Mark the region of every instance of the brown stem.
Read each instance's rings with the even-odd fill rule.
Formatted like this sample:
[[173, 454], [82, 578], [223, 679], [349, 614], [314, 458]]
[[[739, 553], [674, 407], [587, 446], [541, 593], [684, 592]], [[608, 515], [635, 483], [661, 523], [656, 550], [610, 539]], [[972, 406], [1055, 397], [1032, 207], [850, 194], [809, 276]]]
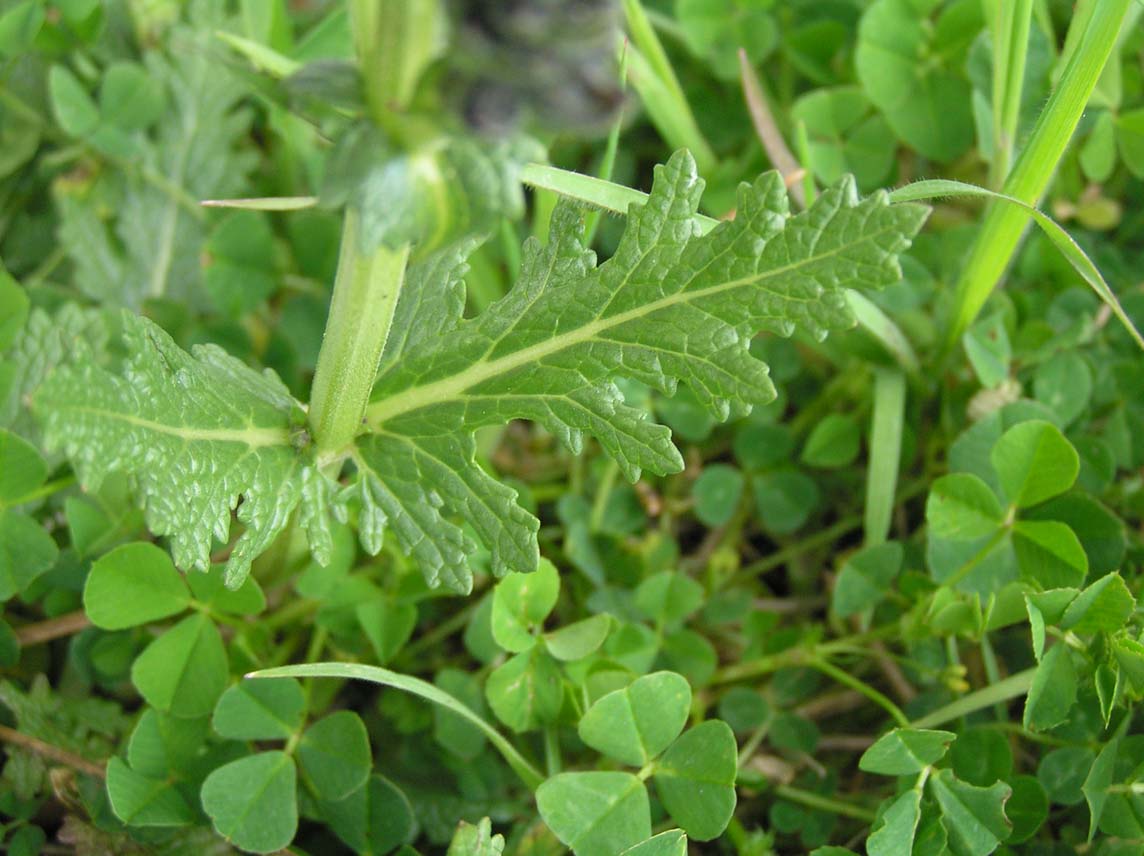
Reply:
[[21, 647], [28, 647], [75, 634], [91, 626], [91, 622], [82, 609], [16, 629], [16, 637]]
[[829, 600], [825, 597], [803, 597], [794, 596], [783, 598], [756, 598], [753, 602], [754, 611], [759, 611], [779, 613], [793, 613], [816, 610], [825, 607]]
[[88, 760], [59, 747], [13, 729], [0, 725], [0, 741], [11, 743], [26, 749], [36, 754], [91, 776], [99, 778], [106, 778], [104, 766]]
[[772, 165], [780, 172], [786, 185], [800, 208], [806, 208], [806, 190], [800, 182], [805, 170], [791, 153], [775, 121], [765, 93], [751, 65], [745, 49], [739, 49], [741, 79], [745, 100], [756, 132]]
[[834, 751], [863, 752], [874, 743], [875, 737], [863, 735], [826, 735], [819, 739], [817, 747], [818, 751]]
[[875, 660], [881, 669], [899, 700], [903, 703], [907, 703], [916, 697], [917, 691], [905, 676], [901, 669], [891, 656], [882, 641], [876, 641], [870, 646]]
[[865, 702], [864, 697], [851, 689], [822, 695], [805, 703], [795, 709], [795, 713], [804, 718], [814, 720], [823, 719], [852, 711], [862, 706]]

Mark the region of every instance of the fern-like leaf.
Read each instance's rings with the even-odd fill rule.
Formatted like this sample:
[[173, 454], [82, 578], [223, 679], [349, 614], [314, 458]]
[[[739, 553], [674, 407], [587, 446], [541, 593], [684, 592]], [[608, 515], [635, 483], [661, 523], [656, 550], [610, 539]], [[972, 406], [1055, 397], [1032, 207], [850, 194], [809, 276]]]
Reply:
[[571, 205], [556, 209], [546, 247], [533, 240], [525, 246], [521, 276], [514, 289], [475, 320], [462, 320], [464, 266], [471, 242], [440, 251], [409, 270], [367, 414], [367, 428], [351, 450], [357, 477], [340, 491], [320, 472], [304, 433], [304, 411], [271, 373], [257, 374], [210, 345], [183, 353], [154, 323], [125, 315], [126, 364], [120, 372], [82, 361], [54, 371], [35, 399], [49, 443], [66, 448], [84, 485], [93, 486], [114, 469], [134, 476], [152, 532], [167, 536], [180, 567], [207, 567], [212, 539], [227, 541], [233, 508], [245, 529], [229, 555], [228, 582], [236, 586], [300, 504], [300, 520], [320, 561], [330, 552], [330, 516], [344, 517], [348, 501], [359, 504], [358, 527], [364, 548], [376, 554], [387, 530], [432, 583], [467, 593], [473, 581], [468, 561], [479, 543], [489, 551], [494, 573], [534, 570], [538, 561], [537, 520], [517, 504], [515, 492], [485, 472], [475, 460], [474, 430], [520, 417], [537, 421], [578, 452], [586, 435], [594, 437], [632, 480], [644, 470], [667, 474], [683, 467], [668, 430], [625, 402], [614, 381], [629, 376], [671, 394], [683, 380], [717, 418], [744, 413], [775, 396], [765, 366], [748, 353], [750, 338], [762, 329], [789, 334], [797, 324], [819, 335], [853, 325], [844, 289], [880, 287], [899, 278], [898, 258], [927, 215], [924, 206], [890, 205], [884, 193], [860, 200], [851, 181], [822, 195], [811, 209], [792, 218], [781, 178], [772, 173], [741, 189], [736, 218], [703, 235], [694, 220], [702, 187], [690, 156], [683, 152], [659, 169], [647, 204], [634, 207], [615, 256], [599, 267], [581, 240], [581, 216]]
[[109, 336], [107, 318], [103, 312], [68, 303], [53, 315], [37, 307], [32, 311], [15, 339], [0, 361], [0, 426], [37, 441], [39, 434], [29, 407], [33, 395], [47, 377], [60, 366], [71, 363], [79, 353], [89, 362], [102, 364], [105, 360]]
[[470, 583], [465, 532], [449, 516], [463, 519], [492, 552], [495, 572], [533, 570], [536, 562], [536, 520], [521, 512], [510, 492], [481, 472], [473, 457], [472, 431], [520, 417], [539, 422], [578, 453], [585, 434], [594, 436], [633, 481], [645, 469], [662, 475], [683, 468], [667, 429], [625, 404], [614, 379], [631, 377], [671, 394], [682, 379], [717, 418], [743, 414], [775, 397], [766, 366], [748, 353], [749, 339], [762, 329], [789, 335], [797, 324], [819, 336], [855, 324], [844, 297], [845, 288], [880, 288], [901, 276], [897, 259], [927, 215], [924, 206], [890, 205], [884, 193], [860, 201], [851, 180], [822, 195], [808, 212], [790, 217], [786, 189], [777, 173], [769, 173], [740, 191], [736, 218], [701, 236], [694, 219], [703, 186], [690, 155], [680, 152], [658, 171], [648, 203], [633, 207], [617, 253], [600, 267], [581, 241], [580, 214], [570, 205], [555, 212], [547, 246], [531, 241], [525, 247], [521, 277], [509, 294], [471, 322], [455, 317], [428, 336], [406, 335], [400, 359], [391, 359], [378, 379], [367, 414], [371, 432], [358, 443], [358, 464], [375, 487], [364, 491], [429, 577], [465, 591]]
[[[130, 356], [121, 372], [113, 372], [83, 359], [53, 372], [34, 398], [48, 446], [64, 448], [85, 488], [96, 489], [107, 475], [117, 470], [131, 474], [144, 507], [147, 525], [154, 534], [168, 537], [176, 565], [205, 571], [209, 567], [212, 538], [223, 544], [228, 542], [233, 509], [245, 529], [230, 551], [226, 574], [228, 585], [240, 585], [251, 563], [286, 525], [310, 478], [306, 472], [313, 464], [297, 449], [304, 444], [304, 413], [272, 371], [257, 373], [212, 344], [196, 346], [192, 355], [180, 349], [163, 330], [148, 319], [123, 313], [124, 344]], [[312, 533], [311, 544], [322, 543]]]

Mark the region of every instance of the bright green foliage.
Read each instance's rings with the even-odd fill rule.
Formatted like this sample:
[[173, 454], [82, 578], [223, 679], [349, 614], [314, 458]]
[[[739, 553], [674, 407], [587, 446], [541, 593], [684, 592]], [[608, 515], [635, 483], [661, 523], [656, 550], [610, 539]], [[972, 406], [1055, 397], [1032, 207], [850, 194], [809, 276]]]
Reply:
[[686, 856], [688, 850], [686, 834], [679, 830], [669, 830], [653, 837], [624, 851], [620, 856]]
[[1100, 516], [1099, 506], [1081, 495], [1064, 493], [1075, 483], [1080, 465], [1077, 451], [1053, 424], [1039, 419], [1020, 420], [1002, 432], [999, 418], [981, 423], [963, 436], [963, 447], [954, 458], [960, 470], [935, 480], [925, 508], [930, 531], [927, 548], [932, 572], [938, 580], [968, 591], [995, 592], [1018, 577], [1044, 589], [1079, 586], [1090, 572], [1090, 552], [1104, 562], [1105, 539], [1118, 540], [1117, 523], [1090, 530], [1086, 547], [1069, 523], [1083, 524]]
[[191, 603], [190, 593], [167, 553], [151, 543], [139, 542], [121, 546], [106, 554], [93, 564], [84, 589], [84, 608], [94, 625], [105, 629], [117, 630], [157, 621], [183, 612]]
[[543, 622], [555, 606], [560, 592], [560, 579], [554, 565], [543, 559], [534, 574], [510, 574], [499, 582], [493, 594], [489, 616], [489, 630], [494, 644], [514, 655], [491, 673], [485, 686], [486, 699], [497, 718], [515, 731], [526, 731], [554, 722], [564, 702], [565, 689], [558, 660], [576, 659], [601, 645], [611, 625], [605, 615], [603, 623], [588, 621], [584, 638], [580, 638], [581, 628], [569, 627], [557, 632], [555, 648], [549, 638], [542, 634]]
[[860, 761], [860, 768], [868, 772], [884, 775], [907, 775], [917, 773], [944, 757], [950, 744], [957, 736], [951, 732], [915, 729], [895, 729], [881, 738], [864, 753]]
[[1093, 375], [1088, 363], [1080, 355], [1061, 352], [1039, 367], [1034, 377], [1034, 390], [1036, 399], [1052, 409], [1060, 418], [1064, 425], [1071, 424], [1084, 413], [1090, 403], [1093, 387]]
[[[743, 333], [761, 327], [789, 334], [796, 322], [818, 335], [852, 323], [841, 289], [882, 285], [897, 277], [896, 257], [926, 215], [922, 207], [888, 206], [880, 195], [860, 202], [850, 183], [822, 196], [813, 211], [789, 219], [782, 182], [772, 175], [742, 190], [737, 220], [699, 238], [685, 225], [694, 212], [701, 187], [689, 158], [680, 154], [661, 170], [648, 204], [631, 218], [626, 244], [598, 270], [578, 240], [578, 217], [568, 208], [556, 217], [548, 247], [527, 247], [522, 280], [508, 297], [471, 323], [443, 316], [433, 296], [455, 292], [456, 251], [426, 262], [424, 287], [406, 289], [396, 311], [404, 338], [387, 345], [369, 416], [370, 432], [352, 453], [361, 472], [362, 538], [371, 553], [380, 549], [382, 529], [391, 528], [428, 577], [466, 592], [472, 580], [464, 561], [470, 538], [441, 512], [458, 512], [491, 551], [494, 571], [530, 571], [536, 567], [535, 520], [513, 502], [513, 493], [474, 465], [468, 430], [522, 416], [538, 421], [578, 451], [584, 432], [596, 436], [628, 476], [677, 470], [681, 463], [666, 431], [620, 401], [612, 379], [620, 372], [670, 391], [681, 378], [720, 419], [770, 400], [773, 395], [764, 365], [747, 355]], [[124, 316], [125, 344], [130, 356], [122, 376], [87, 364], [55, 374], [36, 396], [50, 442], [70, 449], [83, 482], [94, 489], [112, 470], [127, 469], [139, 482], [152, 532], [170, 535], [177, 565], [204, 568], [211, 538], [226, 539], [228, 512], [241, 496], [240, 521], [247, 527], [228, 559], [228, 584], [237, 586], [301, 499], [313, 549], [320, 560], [328, 554], [329, 487], [307, 458], [301, 409], [274, 377], [254, 373], [216, 349], [201, 346], [189, 357], [149, 321]], [[140, 468], [138, 449], [153, 449], [162, 465]], [[655, 254], [635, 244], [644, 232], [658, 234]], [[649, 258], [676, 271], [668, 282], [654, 275]], [[681, 331], [677, 341], [663, 339], [664, 324]], [[720, 260], [688, 275], [711, 252]], [[546, 314], [560, 322], [542, 336]], [[204, 485], [199, 473], [226, 473]], [[461, 433], [428, 428], [463, 425]]]
[[[64, 847], [87, 853], [285, 852], [476, 856], [684, 856], [689, 852], [831, 856], [1039, 856], [1064, 850], [1127, 856], [1144, 840], [1139, 702], [1144, 696], [1144, 623], [1140, 611], [1144, 360], [1130, 327], [1144, 312], [1138, 274], [1144, 222], [1131, 204], [1144, 164], [1142, 40], [1132, 0], [824, 0], [599, 0], [589, 3], [422, 0], [120, 0], [0, 0], [0, 720], [0, 850], [21, 856]], [[982, 305], [955, 289], [971, 252], [1009, 234], [1018, 248], [993, 260], [1008, 282]], [[1072, 230], [953, 178], [1004, 186], [1042, 205]], [[1063, 145], [1062, 105], [1089, 105], [1070, 148]], [[952, 193], [912, 247], [925, 210], [907, 202]], [[348, 281], [369, 285], [370, 300], [343, 311]], [[1015, 243], [1027, 214], [1041, 226]]]
[[[319, 801], [321, 816], [341, 840], [356, 851], [383, 854], [390, 852], [413, 837], [416, 827], [416, 818], [405, 794], [391, 782], [374, 774], [367, 783], [342, 800], [334, 802]], [[495, 851], [484, 852], [475, 849], [474, 856], [495, 856]]]
[[[690, 687], [679, 674], [659, 671], [637, 679], [626, 687], [604, 695], [580, 718], [579, 736], [589, 746], [618, 761], [651, 772], [663, 806], [690, 838], [703, 841], [718, 837], [729, 823], [736, 803], [735, 784], [738, 767], [737, 744], [728, 724], [717, 720], [706, 721], [683, 733], [690, 706]], [[586, 841], [593, 846], [626, 847], [625, 840], [650, 824], [647, 795], [640, 778], [620, 773], [564, 773], [547, 780], [537, 792], [538, 806], [545, 821], [561, 840], [578, 852], [593, 852]], [[590, 794], [573, 810], [560, 806], [559, 799], [575, 800], [580, 791]]]
[[[452, 753], [462, 759], [471, 761], [483, 752], [488, 740], [478, 726], [445, 707], [437, 706], [433, 710], [434, 722], [434, 739]], [[484, 715], [484, 698], [479, 681], [473, 675], [454, 669], [442, 669], [436, 676], [435, 683], [439, 688], [479, 715]]]
[[537, 807], [549, 828], [579, 856], [601, 853], [621, 852], [651, 836], [650, 811], [647, 792], [640, 780], [630, 773], [614, 772], [586, 772], [582, 773], [562, 773], [549, 779], [536, 792]]
[[721, 835], [732, 817], [736, 803], [735, 784], [738, 766], [737, 747], [729, 726], [718, 720], [709, 720], [687, 731], [667, 749], [656, 763], [654, 779], [657, 792], [674, 821], [680, 825], [692, 839], [700, 841], [711, 840]]
[[264, 302], [274, 291], [277, 284], [272, 272], [274, 268], [274, 235], [264, 215], [254, 211], [235, 211], [215, 226], [204, 245], [210, 261], [204, 272], [203, 284], [216, 306], [229, 314], [239, 318]]
[[368, 735], [360, 717], [352, 711], [337, 711], [309, 726], [303, 734], [298, 746], [297, 757], [303, 777], [320, 798], [335, 801], [343, 799], [364, 785], [369, 775], [372, 761]]
[[[984, 774], [991, 784], [979, 786], [963, 780], [951, 769], [935, 769], [934, 765], [945, 757], [951, 741], [960, 740], [954, 733], [916, 729], [895, 729], [875, 743], [860, 760], [861, 769], [885, 775], [918, 775], [914, 786], [893, 799], [884, 810], [867, 843], [867, 852], [873, 856], [886, 856], [897, 853], [941, 853], [947, 845], [950, 851], [961, 856], [987, 856], [1011, 835], [1013, 824], [1005, 809], [1013, 788], [992, 774]], [[926, 786], [933, 801], [924, 800]], [[974, 747], [967, 745], [965, 752], [972, 752]]]
[[883, 185], [893, 166], [895, 137], [885, 118], [874, 111], [873, 105], [858, 86], [814, 90], [799, 98], [793, 105], [792, 116], [806, 125], [809, 141], [810, 165], [819, 181], [827, 185], [833, 184], [847, 174], [853, 174], [860, 189], [867, 190]]
[[1017, 522], [1013, 528], [1013, 547], [1020, 566], [1028, 576], [1047, 588], [1063, 587], [1082, 583], [1088, 572], [1088, 558], [1074, 531], [1067, 524], [1056, 521], [1022, 521]]
[[283, 752], [273, 751], [244, 757], [216, 769], [203, 784], [201, 795], [203, 807], [217, 832], [236, 846], [250, 852], [271, 853], [284, 847], [293, 839], [298, 820], [295, 796], [296, 769], [293, 760]]
[[525, 205], [518, 175], [520, 164], [543, 158], [535, 141], [523, 137], [504, 141], [486, 141], [460, 136], [441, 139], [412, 152], [397, 152], [372, 123], [362, 122], [343, 134], [331, 156], [320, 190], [320, 203], [334, 209], [346, 204], [360, 210], [360, 241], [367, 250], [382, 244], [395, 249], [406, 243], [417, 244], [419, 256], [460, 238], [465, 238], [488, 228], [490, 221], [502, 216], [518, 217]]
[[25, 0], [8, 7], [0, 17], [0, 51], [6, 56], [13, 56], [33, 41], [43, 24], [45, 16], [43, 8], [33, 0]]
[[988, 856], [1009, 836], [1012, 824], [1005, 815], [1005, 805], [1012, 791], [1004, 783], [996, 783], [987, 789], [963, 783], [944, 769], [933, 776], [932, 787], [944, 818], [951, 850], [959, 856]]
[[18, 436], [7, 431], [0, 430], [0, 506], [18, 505], [47, 479], [47, 466], [43, 459], [33, 446]]
[[1038, 665], [1033, 684], [1029, 691], [1024, 712], [1024, 727], [1038, 729], [1049, 729], [1064, 721], [1076, 700], [1078, 681], [1075, 666], [1067, 646], [1058, 644], [1049, 649]]
[[212, 538], [227, 541], [232, 510], [242, 497], [239, 519], [245, 527], [227, 562], [227, 582], [235, 588], [246, 578], [251, 561], [268, 546], [284, 525], [306, 489], [310, 502], [317, 502], [315, 477], [305, 475], [306, 465], [291, 445], [304, 417], [300, 408], [274, 375], [256, 373], [215, 346], [199, 346], [191, 356], [177, 347], [167, 334], [145, 318], [123, 314], [124, 344], [131, 356], [121, 376], [87, 362], [55, 372], [37, 393], [36, 408], [43, 414], [46, 442], [69, 451], [80, 477], [89, 490], [97, 490], [106, 477], [117, 470], [132, 473], [145, 502], [147, 524], [153, 533], [170, 536], [173, 558], [180, 567], [207, 570]]
[[542, 724], [553, 721], [559, 713], [564, 699], [564, 689], [556, 662], [539, 646], [513, 656], [490, 675], [486, 687], [486, 699], [497, 718], [517, 732], [531, 730]]
[[54, 542], [33, 519], [12, 510], [0, 510], [0, 601], [8, 600], [22, 591], [57, 561], [58, 549]]
[[[176, 36], [185, 47], [167, 57], [158, 51], [148, 54], [148, 68], [110, 73], [99, 95], [100, 105], [74, 80], [54, 84], [56, 114], [70, 119], [64, 130], [113, 157], [135, 159], [144, 169], [112, 173], [104, 182], [124, 195], [111, 235], [94, 208], [72, 193], [61, 198], [61, 243], [77, 267], [78, 286], [91, 298], [137, 309], [145, 298], [171, 297], [202, 305], [199, 257], [205, 230], [201, 211], [194, 206], [194, 201], [237, 195], [253, 162], [248, 153], [236, 151], [235, 143], [249, 128], [250, 114], [236, 108], [245, 90], [219, 63], [212, 61], [205, 42], [222, 21], [221, 3], [195, 3], [192, 17], [205, 31], [179, 27]], [[139, 131], [157, 116], [161, 116], [152, 136], [143, 138]], [[132, 90], [132, 110], [119, 109], [125, 91]], [[53, 80], [68, 81], [65, 68], [54, 69]], [[146, 180], [147, 171], [164, 177], [163, 183]]]
[[541, 626], [555, 605], [559, 591], [559, 577], [555, 568], [550, 562], [542, 561], [537, 572], [530, 574], [511, 574], [498, 584], [494, 593], [491, 618], [492, 634], [498, 645], [514, 654], [530, 649], [536, 642], [533, 632], [535, 628]]
[[1116, 761], [1121, 740], [1115, 739], [1105, 745], [1091, 765], [1080, 789], [1089, 808], [1090, 818], [1088, 838], [1091, 841], [1100, 825], [1108, 799], [1108, 790], [1113, 781]]
[[678, 737], [686, 722], [691, 702], [691, 688], [681, 676], [672, 672], [657, 672], [639, 678], [626, 688], [611, 693], [598, 700], [582, 717], [579, 724], [579, 735], [587, 745], [615, 759], [632, 766], [642, 766], [662, 752]]
[[1029, 421], [1014, 427], [1003, 436], [992, 449], [991, 458], [1003, 489], [1010, 502], [1022, 508], [1035, 505], [1062, 493], [1074, 484], [1079, 467], [1079, 461], [1075, 451], [1057, 428], [1047, 422]]
[[544, 643], [549, 653], [558, 660], [565, 661], [580, 660], [594, 653], [603, 643], [611, 629], [612, 621], [609, 615], [600, 614], [572, 623], [544, 635]]
[[137, 826], [154, 826], [163, 827], [188, 825], [194, 822], [195, 814], [180, 793], [169, 782], [140, 775], [118, 758], [113, 758], [108, 762], [107, 775], [108, 796], [115, 814], [124, 822]]
[[[613, 257], [597, 269], [579, 241], [579, 216], [566, 207], [554, 214], [548, 246], [526, 246], [520, 280], [510, 294], [477, 319], [427, 338], [413, 333], [399, 363], [381, 373], [367, 413], [372, 435], [359, 444], [358, 459], [368, 474], [368, 502], [393, 502], [392, 521], [426, 504], [421, 482], [434, 483], [441, 498], [470, 523], [493, 553], [494, 568], [532, 570], [524, 545], [534, 542], [535, 522], [512, 511], [516, 507], [471, 464], [471, 452], [459, 436], [443, 437], [428, 426], [456, 426], [466, 431], [515, 418], [533, 418], [577, 452], [585, 432], [596, 437], [630, 479], [642, 472], [676, 472], [682, 463], [666, 432], [620, 400], [613, 378], [626, 375], [671, 392], [682, 379], [713, 414], [723, 419], [774, 397], [763, 365], [748, 355], [743, 336], [747, 330], [768, 329], [788, 334], [796, 324], [818, 335], [853, 323], [840, 289], [882, 285], [897, 277], [896, 257], [925, 216], [924, 208], [887, 206], [881, 196], [859, 201], [851, 183], [823, 195], [811, 212], [788, 219], [787, 197], [781, 181], [772, 173], [741, 192], [736, 220], [698, 238], [690, 224], [702, 188], [689, 157], [681, 153], [660, 169], [648, 204], [630, 214], [624, 240]], [[467, 587], [466, 574], [458, 567], [462, 534], [441, 517], [430, 527], [437, 552], [421, 564], [429, 577]], [[517, 547], [517, 561], [507, 564], [506, 545]], [[655, 235], [655, 248], [642, 245], [645, 235]], [[670, 265], [673, 273], [665, 280], [660, 273]], [[498, 508], [495, 521], [484, 513]]]
[[305, 697], [301, 687], [296, 681], [284, 679], [263, 681], [242, 681], [231, 687], [220, 697], [212, 715], [212, 727], [220, 736], [240, 740], [263, 740], [288, 739], [300, 728], [305, 708]]
[[1099, 632], [1111, 633], [1123, 627], [1136, 608], [1136, 601], [1119, 574], [1110, 574], [1101, 578], [1079, 593], [1069, 604], [1060, 619], [1059, 624], [1062, 629], [1088, 634]]
[[49, 76], [49, 84], [53, 108], [57, 122], [65, 132], [73, 136], [85, 136], [94, 131], [99, 123], [99, 113], [97, 108], [73, 73], [63, 66], [55, 66]]
[[645, 579], [636, 589], [633, 602], [643, 616], [662, 628], [675, 629], [702, 606], [705, 596], [702, 586], [691, 578], [675, 572], [665, 571]]
[[106, 68], [99, 92], [100, 113], [109, 118], [121, 129], [127, 132], [146, 129], [161, 117], [165, 109], [165, 94], [158, 81], [137, 64], [126, 62], [117, 62]]
[[970, 474], [953, 474], [941, 478], [934, 483], [927, 504], [926, 515], [934, 537], [956, 540], [969, 540], [990, 534], [1003, 519], [1003, 510], [996, 497], [984, 482]]
[[914, 847], [915, 838], [921, 817], [921, 792], [914, 788], [898, 796], [882, 815], [880, 822], [871, 835], [866, 844], [868, 856], [890, 856], [911, 851]]
[[26, 321], [29, 313], [29, 301], [27, 295], [6, 270], [0, 265], [0, 351], [7, 349], [15, 341]]
[[210, 721], [205, 717], [195, 718], [184, 718], [160, 713], [152, 708], [143, 713], [131, 735], [127, 748], [127, 760], [133, 770], [138, 774], [159, 780], [177, 780], [185, 777], [187, 765], [198, 755], [205, 740]]
[[228, 675], [227, 654], [219, 631], [206, 615], [199, 613], [187, 617], [152, 642], [136, 659], [131, 670], [132, 681], [145, 700], [159, 711], [176, 713], [184, 718], [208, 715], [226, 686]]
[[995, 388], [1009, 377], [1012, 348], [1003, 316], [999, 313], [978, 321], [964, 334], [963, 343], [966, 353], [975, 372], [982, 385], [988, 388]]
[[100, 312], [69, 303], [53, 315], [39, 309], [31, 311], [24, 326], [15, 336], [1, 363], [0, 375], [5, 379], [0, 385], [0, 424], [26, 437], [39, 439], [39, 431], [26, 404], [32, 395], [55, 368], [80, 357], [89, 362], [101, 362], [104, 358], [109, 337], [107, 318]]
[[490, 821], [487, 817], [482, 819], [476, 826], [463, 821], [459, 825], [447, 852], [447, 856], [500, 856], [505, 844], [503, 836], [499, 834], [492, 834]]
[[[935, 0], [877, 0], [863, 15], [855, 61], [858, 75], [868, 96], [881, 110], [899, 138], [927, 157], [947, 163], [962, 154], [973, 142], [973, 124], [970, 106], [970, 86], [958, 67], [979, 24], [980, 6], [972, 0], [956, 0], [948, 5]], [[926, 56], [928, 61], [920, 64], [917, 57]]]

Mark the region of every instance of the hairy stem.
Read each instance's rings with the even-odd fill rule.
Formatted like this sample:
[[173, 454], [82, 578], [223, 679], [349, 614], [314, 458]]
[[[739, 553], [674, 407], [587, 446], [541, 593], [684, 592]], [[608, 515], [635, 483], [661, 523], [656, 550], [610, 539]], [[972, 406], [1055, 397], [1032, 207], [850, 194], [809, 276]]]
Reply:
[[335, 453], [349, 444], [361, 429], [363, 416], [383, 349], [387, 339], [402, 284], [409, 252], [408, 245], [395, 250], [383, 245], [364, 253], [359, 245], [361, 239], [357, 212], [351, 208], [346, 211], [338, 267], [332, 300], [311, 393], [310, 426], [320, 454]]

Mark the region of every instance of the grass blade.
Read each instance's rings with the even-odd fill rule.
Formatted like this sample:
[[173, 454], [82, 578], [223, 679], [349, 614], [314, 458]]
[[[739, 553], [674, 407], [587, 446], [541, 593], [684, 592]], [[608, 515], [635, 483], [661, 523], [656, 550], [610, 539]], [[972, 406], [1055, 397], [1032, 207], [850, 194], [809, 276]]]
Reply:
[[1119, 300], [1096, 266], [1066, 230], [1037, 208], [1019, 199], [974, 185], [952, 180], [937, 179], [920, 181], [892, 191], [891, 199], [897, 202], [906, 201], [929, 200], [941, 197], [982, 197], [1022, 210], [1025, 215], [1030, 216], [1089, 286], [1109, 308], [1140, 347], [1144, 350], [1144, 339], [1124, 310]]
[[481, 730], [530, 789], [535, 790], [544, 779], [543, 774], [525, 759], [515, 747], [495, 728], [452, 695], [423, 680], [379, 667], [360, 664], [328, 662], [278, 667], [247, 673], [246, 678], [294, 677], [299, 678], [323, 677], [363, 680], [400, 690], [439, 705], [465, 719]]

